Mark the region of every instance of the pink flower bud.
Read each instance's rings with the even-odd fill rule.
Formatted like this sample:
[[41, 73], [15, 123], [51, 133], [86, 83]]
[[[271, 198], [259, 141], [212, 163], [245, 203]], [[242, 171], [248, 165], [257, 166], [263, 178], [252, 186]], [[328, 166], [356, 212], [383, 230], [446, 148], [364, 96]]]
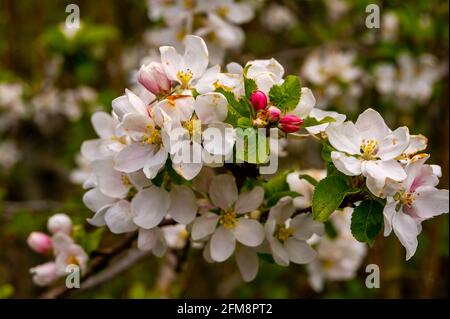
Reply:
[[150, 64], [141, 66], [138, 77], [138, 82], [142, 85], [149, 91], [157, 96], [161, 95], [169, 91], [171, 87], [171, 83], [166, 74], [161, 63], [155, 62], [151, 62]]
[[261, 110], [266, 108], [268, 102], [267, 101], [267, 97], [265, 93], [259, 90], [257, 90], [253, 92], [250, 97], [250, 101], [253, 107], [256, 111]]
[[279, 123], [280, 127], [284, 132], [289, 133], [294, 133], [298, 131], [303, 122], [303, 120], [299, 117], [295, 115], [287, 115], [283, 117], [282, 117]]
[[45, 254], [49, 252], [51, 250], [52, 246], [52, 241], [50, 237], [44, 233], [40, 232], [31, 232], [27, 239], [27, 242], [30, 248], [34, 251], [38, 253]]
[[60, 232], [62, 232], [68, 235], [70, 235], [72, 231], [72, 222], [69, 216], [65, 214], [55, 214], [48, 219], [47, 226], [48, 230], [53, 234]]
[[274, 122], [278, 121], [281, 115], [281, 110], [278, 108], [274, 106], [270, 106], [267, 113], [268, 119], [270, 122]]

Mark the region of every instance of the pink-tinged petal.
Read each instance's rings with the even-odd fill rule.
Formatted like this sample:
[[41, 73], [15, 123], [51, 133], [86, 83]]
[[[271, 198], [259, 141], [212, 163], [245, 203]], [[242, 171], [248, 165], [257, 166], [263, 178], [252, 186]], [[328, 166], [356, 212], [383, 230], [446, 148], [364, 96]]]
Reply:
[[107, 147], [107, 143], [105, 143], [105, 141], [101, 139], [94, 139], [92, 140], [88, 140], [83, 142], [81, 148], [81, 153], [83, 157], [90, 161], [94, 161], [95, 160], [104, 158], [113, 155], [113, 152]]
[[335, 151], [331, 151], [331, 158], [334, 164], [338, 170], [346, 175], [351, 176], [356, 176], [361, 174], [361, 160], [355, 157], [346, 155], [346, 154], [339, 152]]
[[102, 138], [110, 138], [114, 135], [116, 127], [117, 127], [118, 123], [118, 121], [114, 119], [111, 115], [105, 112], [96, 112], [92, 115], [91, 120], [91, 122], [98, 136]]
[[289, 256], [290, 261], [294, 263], [301, 264], [306, 264], [312, 262], [316, 258], [316, 254], [315, 250], [310, 247], [305, 241], [298, 240], [292, 237], [289, 237], [284, 244], [284, 246]]
[[195, 112], [202, 124], [208, 124], [216, 122], [223, 122], [227, 116], [228, 108], [228, 103], [225, 97], [220, 93], [212, 92], [197, 96], [194, 107], [195, 108]]
[[161, 147], [155, 152], [155, 153], [149, 156], [143, 168], [143, 171], [145, 175], [148, 179], [153, 179], [165, 165], [168, 155], [168, 154], [165, 148]]
[[408, 260], [414, 255], [417, 248], [418, 243], [417, 239], [418, 231], [417, 223], [413, 218], [408, 215], [401, 212], [394, 213], [392, 220], [392, 227], [395, 233], [399, 240], [406, 249], [406, 260]]
[[261, 224], [257, 220], [243, 218], [239, 218], [236, 223], [236, 226], [232, 230], [237, 240], [241, 243], [247, 246], [251, 247], [255, 247], [259, 245], [263, 242], [264, 238], [264, 230]]
[[152, 250], [154, 247], [156, 243], [157, 239], [157, 233], [155, 228], [151, 229], [145, 229], [141, 228], [139, 229], [137, 245], [138, 249], [146, 251]]
[[413, 193], [414, 199], [412, 205], [413, 210], [415, 215], [422, 220], [425, 220], [449, 212], [449, 190], [441, 190], [434, 187], [428, 186], [421, 186], [415, 190], [414, 195]]
[[116, 204], [114, 205], [106, 211], [104, 218], [107, 225], [111, 232], [115, 234], [119, 234], [124, 233], [131, 232], [137, 229], [137, 226], [134, 224], [133, 219], [134, 216], [131, 210], [131, 206], [129, 202], [125, 200], [121, 200]]
[[176, 221], [181, 224], [188, 224], [193, 221], [196, 215], [198, 206], [197, 207], [196, 198], [192, 190], [186, 186], [182, 185], [183, 186], [174, 186], [170, 193], [170, 198], [171, 202], [170, 207], [168, 212], [172, 218]]
[[191, 234], [193, 240], [200, 240], [213, 233], [216, 228], [219, 219], [218, 215], [211, 213], [208, 212], [199, 217], [195, 219], [192, 227]]
[[299, 240], [306, 240], [310, 238], [315, 234], [321, 237], [324, 233], [324, 224], [314, 220], [311, 213], [304, 214], [300, 214], [296, 216], [291, 220], [290, 225], [294, 230], [293, 236]]
[[292, 198], [287, 196], [280, 199], [275, 206], [272, 207], [269, 212], [269, 219], [273, 219], [275, 220], [277, 224], [284, 224], [285, 221], [290, 218], [295, 211], [295, 208], [292, 202]]
[[210, 244], [211, 246], [211, 255], [212, 259], [218, 262], [222, 262], [229, 258], [232, 254], [235, 248], [236, 243], [235, 238], [232, 232], [221, 225], [214, 233], [211, 238]]
[[214, 176], [211, 182], [210, 187], [210, 196], [213, 203], [219, 207], [225, 210], [229, 209], [238, 199], [238, 190], [236, 185], [235, 178], [230, 175], [222, 174]]
[[374, 110], [370, 108], [359, 115], [358, 119], [355, 123], [355, 127], [356, 127], [359, 133], [357, 134], [364, 139], [375, 139], [381, 141], [390, 133], [390, 129], [386, 125], [384, 120], [379, 113]]
[[164, 218], [170, 205], [170, 198], [168, 192], [163, 189], [156, 187], [151, 187], [138, 192], [137, 195], [132, 199], [131, 206], [132, 210], [135, 215], [134, 220], [135, 224], [142, 228], [149, 229], [156, 227]]
[[150, 144], [138, 143], [133, 143], [122, 150], [116, 155], [115, 160], [115, 169], [119, 171], [127, 173], [131, 173], [143, 168], [148, 161], [151, 157], [155, 150], [155, 146]]
[[125, 115], [121, 124], [121, 127], [125, 132], [128, 135], [135, 141], [141, 141], [143, 135], [148, 135], [151, 128], [155, 126], [153, 122], [150, 117], [146, 115], [144, 116], [140, 114], [132, 113]]
[[326, 133], [329, 141], [332, 146], [339, 151], [354, 155], [360, 154], [360, 150], [361, 142], [360, 135], [356, 127], [353, 123], [349, 122], [345, 122], [340, 125], [331, 125], [326, 129]]
[[258, 209], [261, 205], [264, 199], [264, 190], [261, 186], [256, 186], [250, 191], [241, 193], [239, 196], [237, 201], [235, 205], [235, 209], [236, 213], [241, 214], [251, 212], [254, 210]]
[[197, 36], [189, 35], [185, 37], [184, 42], [186, 47], [185, 51], [184, 56], [185, 67], [190, 70], [193, 74], [193, 79], [197, 79], [204, 73], [207, 68], [209, 61], [208, 54], [208, 50], [205, 43], [202, 38]]
[[105, 226], [106, 224], [106, 222], [104, 218], [105, 214], [107, 211], [112, 205], [113, 204], [110, 204], [106, 205], [97, 210], [92, 218], [87, 218], [87, 222], [92, 225], [98, 227]]
[[258, 270], [259, 263], [257, 255], [255, 251], [250, 248], [241, 245], [237, 247], [236, 256], [236, 261], [241, 274], [244, 281], [248, 282], [252, 281], [256, 277]]
[[118, 117], [120, 121], [122, 120], [125, 115], [130, 113], [134, 113], [136, 112], [134, 108], [130, 102], [126, 94], [116, 98], [112, 101], [112, 107], [114, 112]]
[[126, 95], [130, 103], [133, 107], [135, 111], [136, 112], [144, 116], [147, 116], [148, 114], [146, 106], [142, 100], [136, 94], [131, 91], [127, 89], [125, 90], [126, 94]]
[[404, 152], [406, 154], [411, 155], [424, 150], [427, 148], [428, 140], [425, 136], [421, 135], [410, 135], [410, 139], [409, 144], [407, 148]]

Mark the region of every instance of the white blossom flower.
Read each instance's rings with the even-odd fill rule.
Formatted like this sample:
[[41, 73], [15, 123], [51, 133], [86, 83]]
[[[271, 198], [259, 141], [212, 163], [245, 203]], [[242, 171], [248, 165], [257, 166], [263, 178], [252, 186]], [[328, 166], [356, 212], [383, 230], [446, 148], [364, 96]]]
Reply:
[[270, 30], [276, 32], [291, 28], [298, 23], [296, 16], [293, 13], [288, 7], [274, 3], [268, 6], [264, 11], [264, 13], [261, 18], [261, 23], [265, 26]]
[[414, 254], [418, 245], [417, 237], [421, 230], [421, 222], [449, 211], [449, 195], [448, 190], [441, 190], [436, 188], [439, 181], [432, 167], [424, 164], [429, 156], [419, 155], [406, 165], [405, 169], [407, 177], [403, 182], [391, 185], [390, 192], [387, 197], [387, 202], [384, 209], [385, 225], [384, 235], [387, 236], [393, 231], [406, 249], [406, 260], [410, 259]]
[[283, 197], [276, 205], [271, 208], [268, 219], [265, 225], [266, 236], [274, 259], [277, 264], [284, 266], [288, 266], [290, 262], [301, 264], [305, 264], [310, 262], [316, 257], [316, 253], [306, 241], [314, 234], [322, 235], [324, 230], [323, 225], [313, 220], [311, 214], [300, 214], [291, 218], [295, 211], [295, 208], [290, 197]]
[[367, 109], [358, 118], [355, 124], [351, 122], [346, 122], [339, 125], [330, 125], [326, 130], [329, 142], [337, 150], [331, 152], [331, 156], [333, 163], [339, 171], [347, 175], [352, 176], [364, 175], [367, 179], [367, 185], [371, 190], [382, 188], [386, 181], [386, 177], [396, 181], [403, 181], [406, 177], [404, 170], [396, 158], [402, 154], [409, 145], [409, 132], [407, 127], [401, 127], [393, 131], [388, 128], [380, 114], [372, 109]]
[[367, 245], [358, 241], [352, 236], [350, 228], [351, 220], [351, 215], [354, 208], [347, 207], [342, 210], [336, 211], [330, 216], [330, 220], [337, 233], [335, 238], [313, 236], [308, 242], [316, 247], [317, 257], [314, 261], [307, 265], [308, 275], [308, 280], [312, 288], [318, 292], [322, 291], [326, 281], [337, 281], [348, 280], [355, 277], [358, 270], [367, 252]]
[[50, 285], [58, 279], [59, 277], [56, 264], [54, 261], [52, 261], [34, 267], [30, 269], [30, 273], [33, 275], [32, 279], [35, 284], [39, 286], [46, 286]]
[[262, 204], [264, 196], [264, 190], [258, 186], [247, 192], [239, 194], [234, 177], [225, 174], [213, 176], [210, 186], [209, 193], [212, 202], [220, 213], [209, 212], [195, 219], [192, 229], [191, 235], [193, 240], [200, 240], [212, 235], [209, 241], [211, 257], [214, 261], [221, 262], [229, 258], [235, 249], [236, 244], [236, 240], [242, 244], [249, 247], [255, 247], [261, 244], [264, 238], [264, 231], [259, 221], [247, 218], [243, 215], [256, 209]]
[[73, 239], [66, 234], [61, 232], [57, 232], [52, 238], [53, 247], [54, 249], [56, 258], [55, 261], [57, 273], [60, 276], [66, 275], [66, 267], [69, 265], [76, 265], [80, 267], [81, 273], [83, 273], [86, 271], [87, 263], [89, 258], [88, 256], [82, 247], [74, 243]]

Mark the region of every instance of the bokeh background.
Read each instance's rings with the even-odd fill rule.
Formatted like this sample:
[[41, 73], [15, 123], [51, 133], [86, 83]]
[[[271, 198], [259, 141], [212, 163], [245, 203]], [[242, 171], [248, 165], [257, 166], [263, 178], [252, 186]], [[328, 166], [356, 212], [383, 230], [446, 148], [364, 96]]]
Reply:
[[[54, 213], [65, 212], [89, 235], [91, 246], [108, 247], [122, 238], [90, 227], [84, 221], [92, 214], [81, 201], [84, 191], [80, 185], [86, 173], [79, 152], [81, 142], [95, 136], [90, 123], [90, 114], [96, 110], [110, 111], [111, 100], [123, 93], [125, 87], [133, 87], [134, 72], [147, 57], [153, 55], [160, 42], [169, 41], [166, 33], [157, 34], [166, 27], [165, 20], [153, 17], [150, 2], [137, 0], [119, 1], [108, 0], [88, 1], [29, 1], [1, 0], [0, 5], [0, 298], [26, 298], [39, 296], [47, 289], [37, 287], [32, 283], [29, 268], [46, 260], [28, 249], [26, 238], [32, 230], [44, 231], [47, 218]], [[448, 2], [436, 0], [399, 1], [285, 0], [281, 1], [250, 1], [255, 13], [251, 20], [239, 26], [245, 36], [241, 46], [229, 45], [222, 58], [222, 65], [232, 61], [243, 63], [251, 59], [275, 57], [286, 68], [286, 74], [300, 74], [304, 86], [312, 88], [320, 107], [345, 113], [351, 119], [370, 106], [382, 113], [391, 128], [406, 124], [413, 133], [422, 133], [428, 137], [432, 163], [441, 165], [443, 173], [440, 188], [448, 188], [449, 105], [448, 92]], [[404, 249], [394, 236], [384, 238], [381, 234], [366, 256], [356, 277], [345, 282], [327, 282], [322, 293], [315, 292], [308, 284], [305, 266], [281, 267], [261, 260], [259, 276], [252, 283], [243, 283], [233, 260], [212, 265], [206, 263], [198, 250], [191, 251], [183, 268], [174, 266], [177, 255], [169, 254], [163, 259], [145, 255], [112, 279], [70, 296], [77, 298], [241, 297], [252, 298], [436, 298], [448, 297], [449, 227], [447, 214], [424, 223], [417, 253], [409, 262], [404, 262]], [[321, 168], [320, 149], [315, 142], [290, 141], [286, 147], [288, 155], [281, 160], [285, 168]], [[64, 29], [65, 9], [70, 2], [80, 7], [82, 27], [74, 33]], [[371, 263], [379, 264], [381, 272], [381, 288], [366, 289], [364, 266]], [[379, 5], [381, 28], [366, 28], [366, 6], [372, 3]], [[207, 39], [214, 45], [221, 45], [212, 32]]]

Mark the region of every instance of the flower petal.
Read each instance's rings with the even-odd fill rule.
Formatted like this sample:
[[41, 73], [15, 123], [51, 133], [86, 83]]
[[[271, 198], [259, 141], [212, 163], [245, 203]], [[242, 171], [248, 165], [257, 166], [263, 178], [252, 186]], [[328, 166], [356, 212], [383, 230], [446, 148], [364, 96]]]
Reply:
[[341, 152], [333, 151], [331, 153], [331, 158], [333, 163], [339, 171], [349, 176], [356, 176], [361, 174], [361, 162], [359, 159], [352, 156], [349, 156]]
[[210, 244], [211, 254], [212, 259], [218, 262], [222, 262], [229, 258], [232, 254], [235, 248], [236, 241], [234, 236], [232, 232], [221, 225], [214, 233], [211, 238]]
[[316, 255], [316, 251], [310, 247], [305, 241], [298, 240], [290, 236], [285, 242], [284, 246], [289, 255], [289, 258], [291, 262], [299, 264], [305, 264], [309, 263], [315, 259]]
[[205, 71], [207, 67], [209, 62], [208, 55], [208, 50], [205, 43], [202, 38], [197, 36], [189, 35], [185, 37], [184, 42], [186, 47], [184, 55], [184, 59], [185, 65], [193, 74], [193, 79], [199, 78]]
[[414, 193], [414, 200], [412, 206], [415, 213], [421, 220], [425, 220], [439, 215], [445, 213], [449, 212], [449, 190], [441, 190], [434, 187], [427, 186], [423, 186], [416, 189]]
[[146, 251], [152, 250], [154, 247], [156, 243], [157, 239], [157, 233], [155, 228], [149, 229], [145, 229], [141, 228], [139, 229], [137, 245], [138, 249]]
[[116, 120], [109, 114], [105, 112], [96, 112], [92, 115], [91, 120], [91, 122], [98, 136], [102, 138], [111, 138], [114, 134], [116, 127], [118, 124], [117, 120]]
[[210, 196], [213, 203], [217, 206], [225, 210], [229, 209], [238, 199], [238, 190], [233, 176], [225, 174], [213, 176], [210, 186]]
[[361, 138], [366, 139], [375, 139], [381, 141], [390, 133], [390, 129], [386, 125], [384, 120], [379, 113], [374, 110], [370, 108], [359, 115], [358, 119], [355, 123], [355, 126], [359, 133], [358, 134]]
[[311, 213], [304, 214], [300, 214], [296, 216], [291, 220], [290, 225], [294, 230], [294, 234], [293, 235], [296, 239], [301, 240], [307, 240], [315, 234], [321, 237], [324, 233], [324, 224], [319, 222], [315, 221]]
[[400, 127], [388, 135], [382, 140], [380, 142], [378, 149], [377, 156], [384, 160], [384, 161], [393, 159], [402, 154], [409, 145], [409, 131], [407, 127]]
[[107, 210], [104, 217], [106, 223], [111, 232], [115, 234], [119, 234], [124, 233], [131, 232], [137, 229], [137, 227], [133, 221], [133, 214], [131, 210], [131, 207], [129, 202], [125, 200], [121, 200]]
[[237, 250], [236, 255], [236, 261], [239, 269], [244, 281], [248, 282], [252, 281], [256, 277], [258, 270], [259, 260], [258, 262], [258, 257], [255, 251], [250, 248], [240, 245]]
[[227, 116], [228, 110], [228, 103], [225, 97], [220, 93], [212, 92], [197, 96], [194, 107], [196, 113], [202, 124], [209, 124], [215, 122], [223, 122]]
[[131, 203], [131, 207], [135, 215], [134, 220], [135, 224], [142, 228], [149, 229], [156, 227], [162, 220], [165, 216], [170, 205], [170, 198], [168, 192], [163, 189], [156, 187], [151, 187], [138, 192], [137, 194], [133, 199]]
[[263, 242], [264, 238], [264, 230], [261, 224], [257, 220], [243, 218], [239, 218], [236, 223], [236, 226], [232, 230], [237, 240], [241, 243], [247, 246], [251, 247], [255, 247], [259, 245]]
[[392, 220], [392, 226], [395, 233], [399, 240], [406, 249], [407, 253], [406, 254], [406, 260], [408, 260], [414, 255], [417, 248], [418, 243], [417, 239], [418, 231], [417, 223], [413, 218], [408, 215], [401, 212], [394, 213]]
[[353, 155], [360, 154], [360, 148], [361, 142], [360, 135], [356, 127], [353, 123], [349, 122], [345, 122], [340, 125], [330, 125], [326, 130], [326, 134], [328, 135], [328, 139], [331, 145], [336, 149], [340, 151], [348, 153]]
[[174, 186], [170, 193], [170, 201], [171, 199], [170, 207], [168, 212], [172, 218], [176, 221], [181, 224], [187, 224], [193, 221], [196, 215], [197, 209], [198, 207], [196, 202], [196, 198], [192, 190], [186, 186], [182, 185], [180, 186]]
[[264, 189], [259, 186], [255, 186], [251, 191], [245, 192], [240, 194], [237, 201], [235, 205], [235, 209], [236, 213], [241, 214], [250, 212], [257, 209], [262, 204], [264, 197]]
[[149, 157], [153, 154], [155, 147], [154, 145], [138, 143], [134, 143], [121, 150], [115, 157], [115, 169], [127, 173], [131, 173], [143, 168], [147, 161]]
[[193, 240], [200, 240], [213, 233], [216, 228], [217, 223], [219, 218], [218, 215], [208, 212], [199, 217], [197, 217], [194, 221], [191, 232], [191, 236]]

